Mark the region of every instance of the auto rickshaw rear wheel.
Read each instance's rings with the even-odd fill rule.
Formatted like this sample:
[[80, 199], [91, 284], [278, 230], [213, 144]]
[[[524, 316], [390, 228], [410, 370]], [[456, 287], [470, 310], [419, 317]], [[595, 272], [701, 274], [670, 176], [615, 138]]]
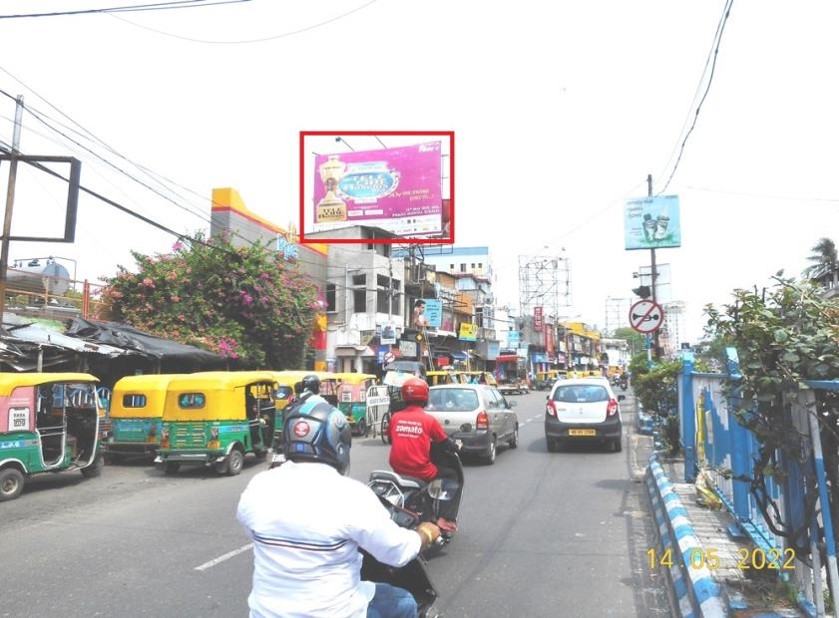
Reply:
[[7, 501], [17, 498], [23, 490], [24, 482], [24, 474], [16, 468], [12, 467], [8, 467], [0, 470], [0, 501]]
[[[231, 451], [224, 465], [225, 467], [223, 473], [227, 474], [229, 476], [234, 476], [239, 474], [242, 470], [244, 463], [244, 454], [238, 449], [234, 448]], [[220, 469], [219, 472], [222, 472]]]
[[97, 455], [93, 462], [88, 466], [81, 469], [81, 474], [86, 478], [91, 478], [95, 477], [100, 476], [104, 467], [105, 463], [103, 456], [101, 455]]
[[175, 474], [179, 471], [180, 467], [180, 463], [176, 462], [165, 462], [163, 465], [163, 470], [166, 475], [171, 475]]

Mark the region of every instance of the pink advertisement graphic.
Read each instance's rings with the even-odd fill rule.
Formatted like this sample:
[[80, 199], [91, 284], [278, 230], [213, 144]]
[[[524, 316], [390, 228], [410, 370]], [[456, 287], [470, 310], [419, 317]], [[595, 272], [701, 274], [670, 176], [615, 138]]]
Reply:
[[441, 141], [391, 149], [316, 156], [314, 186], [314, 231], [332, 230], [353, 225], [367, 225], [383, 228], [399, 236], [408, 235], [439, 234], [442, 230]]

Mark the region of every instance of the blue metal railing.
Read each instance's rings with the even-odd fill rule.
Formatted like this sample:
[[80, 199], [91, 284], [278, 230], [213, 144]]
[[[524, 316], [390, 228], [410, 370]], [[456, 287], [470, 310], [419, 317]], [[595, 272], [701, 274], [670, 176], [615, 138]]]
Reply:
[[[736, 386], [741, 377], [736, 350], [728, 348], [725, 373], [703, 373], [695, 371], [694, 356], [688, 352], [684, 354], [682, 372], [679, 381], [679, 413], [686, 482], [695, 482], [699, 471], [704, 469], [712, 479], [715, 491], [741, 528], [757, 546], [766, 552], [773, 548], [782, 550], [797, 542], [806, 541], [808, 532], [815, 531], [822, 536], [814, 541], [824, 544], [828, 559], [827, 568], [832, 590], [839, 590], [839, 575], [836, 563], [836, 547], [831, 516], [829, 491], [821, 449], [820, 432], [814, 411], [817, 391], [839, 391], [839, 381], [812, 381], [807, 383], [811, 390], [804, 392], [804, 398], [797, 393], [790, 393], [785, 409], [786, 421], [798, 431], [802, 454], [797, 461], [777, 451], [774, 456], [782, 472], [780, 481], [767, 474], [764, 480], [766, 495], [776, 504], [785, 528], [781, 530], [775, 521], [767, 522], [767, 516], [772, 518], [772, 510], [764, 514], [751, 489], [749, 479], [753, 478], [761, 447], [760, 438], [738, 421], [737, 414], [747, 417], [751, 413], [738, 410], [741, 404]], [[770, 522], [780, 531], [803, 530], [803, 535], [793, 541], [784, 535], [772, 532]], [[813, 505], [817, 499], [822, 507], [807, 509], [808, 500]], [[820, 581], [821, 569], [814, 569], [812, 577]], [[814, 480], [819, 495], [813, 495]]]

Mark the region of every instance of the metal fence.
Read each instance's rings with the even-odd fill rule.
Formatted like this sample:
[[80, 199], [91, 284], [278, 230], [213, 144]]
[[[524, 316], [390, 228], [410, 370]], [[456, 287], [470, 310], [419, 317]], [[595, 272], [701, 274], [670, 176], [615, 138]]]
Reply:
[[[763, 483], [752, 483], [761, 445], [758, 437], [736, 418], [736, 413], [740, 406], [736, 387], [741, 377], [736, 351], [728, 348], [725, 373], [704, 373], [696, 371], [692, 354], [684, 353], [679, 385], [678, 409], [686, 482], [696, 482], [699, 474], [710, 478], [714, 491], [742, 529], [763, 556], [782, 556], [784, 560], [793, 555], [796, 543], [810, 548], [809, 556], [796, 556], [795, 567], [796, 582], [805, 599], [815, 605], [820, 615], [824, 615], [821, 555], [827, 556], [826, 568], [832, 591], [839, 591], [834, 535], [816, 404], [820, 391], [839, 390], [839, 382], [809, 382], [810, 390], [791, 392], [786, 398], [785, 415], [801, 447], [799, 460], [785, 460], [779, 451], [773, 454], [781, 470], [780, 481], [767, 474]], [[741, 412], [741, 420], [748, 420], [749, 412]], [[798, 531], [794, 539], [789, 536], [790, 531]]]

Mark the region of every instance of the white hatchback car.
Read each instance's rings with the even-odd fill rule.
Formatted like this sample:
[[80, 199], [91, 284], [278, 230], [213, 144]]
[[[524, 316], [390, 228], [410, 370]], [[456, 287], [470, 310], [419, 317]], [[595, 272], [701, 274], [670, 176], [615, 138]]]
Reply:
[[625, 399], [624, 395], [616, 396], [606, 378], [578, 378], [558, 381], [553, 386], [547, 400], [545, 422], [545, 432], [548, 451], [557, 451], [563, 442], [592, 441], [609, 444], [614, 452], [620, 452], [622, 448], [622, 421], [619, 402]]

